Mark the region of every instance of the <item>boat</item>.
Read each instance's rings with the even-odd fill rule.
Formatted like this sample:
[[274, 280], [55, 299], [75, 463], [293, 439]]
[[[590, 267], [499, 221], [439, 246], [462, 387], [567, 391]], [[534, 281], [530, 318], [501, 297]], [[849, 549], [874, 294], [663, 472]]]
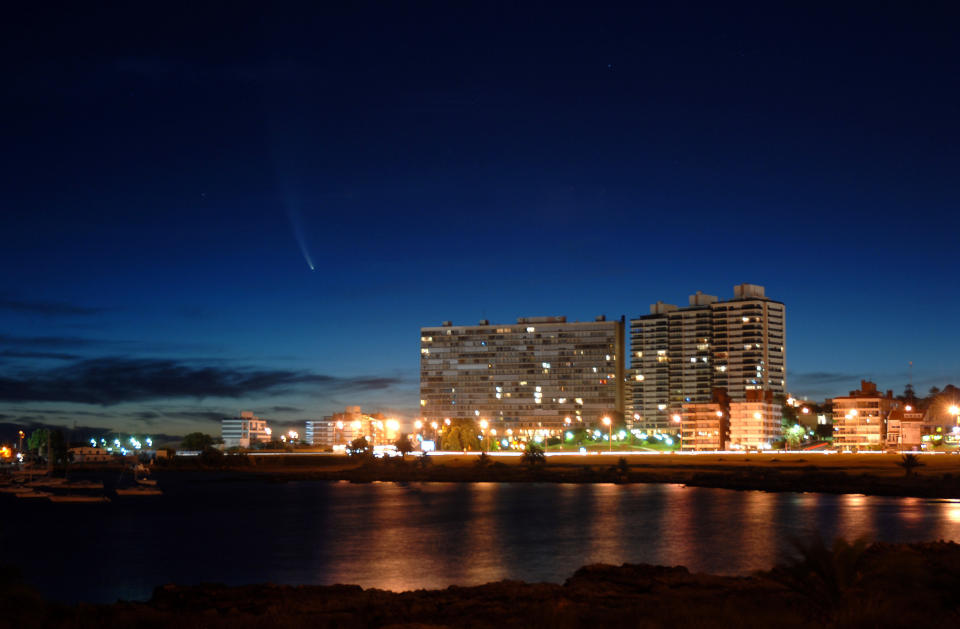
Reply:
[[58, 486], [63, 489], [103, 489], [104, 486], [102, 481], [90, 481], [82, 480], [80, 481], [71, 481]]
[[105, 496], [75, 495], [50, 495], [48, 499], [52, 502], [63, 503], [95, 503], [110, 502], [109, 498]]
[[32, 487], [54, 487], [63, 485], [66, 481], [64, 478], [54, 477], [44, 478], [28, 481], [25, 486]]
[[38, 491], [31, 489], [24, 489], [14, 495], [18, 498], [27, 499], [44, 498], [48, 498], [52, 496], [51, 492]]
[[135, 486], [137, 487], [119, 488], [115, 489], [117, 496], [145, 496], [162, 495], [163, 492], [159, 488], [146, 486]]

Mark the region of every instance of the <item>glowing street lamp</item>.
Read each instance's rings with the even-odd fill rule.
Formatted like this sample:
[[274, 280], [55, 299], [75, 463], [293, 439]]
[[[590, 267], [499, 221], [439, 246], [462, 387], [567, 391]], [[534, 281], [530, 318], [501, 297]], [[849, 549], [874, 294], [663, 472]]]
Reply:
[[479, 423], [482, 435], [483, 446], [483, 450], [485, 453], [486, 449], [486, 430], [488, 427], [488, 421], [485, 419], [481, 419]]
[[602, 417], [602, 423], [608, 427], [609, 434], [608, 437], [608, 447], [609, 451], [612, 451], [612, 419], [608, 416]]
[[682, 451], [682, 443], [683, 437], [682, 426], [680, 425], [682, 421], [682, 417], [678, 414], [674, 414], [671, 418], [673, 422], [678, 424], [679, 443], [679, 447]]

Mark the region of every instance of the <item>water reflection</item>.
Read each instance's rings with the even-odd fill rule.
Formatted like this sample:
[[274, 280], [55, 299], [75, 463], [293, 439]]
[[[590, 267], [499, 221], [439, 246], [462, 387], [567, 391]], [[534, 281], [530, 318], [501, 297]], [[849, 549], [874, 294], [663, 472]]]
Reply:
[[258, 483], [170, 486], [163, 500], [148, 504], [111, 503], [102, 509], [73, 510], [70, 514], [73, 534], [90, 556], [123, 559], [92, 563], [90, 578], [79, 583], [65, 571], [62, 547], [40, 542], [63, 533], [56, 528], [65, 513], [54, 505], [18, 506], [14, 516], [0, 519], [1, 539], [21, 541], [3, 548], [7, 562], [23, 566], [27, 577], [47, 595], [64, 600], [113, 601], [118, 597], [147, 598], [156, 584], [216, 581], [232, 584], [259, 582], [332, 584], [344, 583], [398, 590], [512, 579], [561, 582], [582, 565], [597, 562], [685, 565], [693, 571], [734, 574], [769, 568], [791, 550], [791, 540], [817, 533], [827, 540], [837, 536], [893, 541], [960, 540], [960, 501], [844, 495], [743, 492], [672, 485], [558, 484], [364, 484], [303, 482], [277, 486]]

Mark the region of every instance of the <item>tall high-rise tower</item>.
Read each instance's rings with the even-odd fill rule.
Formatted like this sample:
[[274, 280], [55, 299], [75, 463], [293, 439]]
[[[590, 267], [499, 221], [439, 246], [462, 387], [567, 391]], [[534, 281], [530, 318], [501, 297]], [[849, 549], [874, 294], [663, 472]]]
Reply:
[[690, 297], [688, 306], [682, 307], [658, 302], [652, 305], [649, 314], [631, 320], [631, 381], [634, 422], [646, 429], [672, 430], [671, 417], [686, 403], [709, 403], [715, 387], [725, 389], [732, 400], [744, 400], [748, 390], [772, 391], [775, 396], [786, 391], [784, 304], [767, 298], [763, 286], [742, 284], [735, 287], [733, 299], [726, 301], [698, 292]]

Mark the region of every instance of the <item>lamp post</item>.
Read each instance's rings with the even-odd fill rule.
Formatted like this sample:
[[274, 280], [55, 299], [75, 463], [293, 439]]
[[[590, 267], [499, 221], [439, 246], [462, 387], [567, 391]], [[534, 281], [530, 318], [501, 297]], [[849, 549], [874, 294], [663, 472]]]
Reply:
[[948, 409], [949, 414], [954, 417], [955, 422], [954, 433], [960, 432], [960, 406], [953, 404]]
[[22, 445], [25, 434], [23, 430], [18, 430], [19, 442], [18, 449], [18, 453], [22, 453]]
[[481, 419], [479, 423], [481, 429], [482, 437], [482, 451], [486, 452], [487, 449], [486, 444], [486, 430], [489, 424], [486, 419]]
[[608, 416], [602, 417], [602, 423], [608, 427], [608, 433], [609, 431], [608, 440], [608, 450], [612, 453], [612, 419]]

